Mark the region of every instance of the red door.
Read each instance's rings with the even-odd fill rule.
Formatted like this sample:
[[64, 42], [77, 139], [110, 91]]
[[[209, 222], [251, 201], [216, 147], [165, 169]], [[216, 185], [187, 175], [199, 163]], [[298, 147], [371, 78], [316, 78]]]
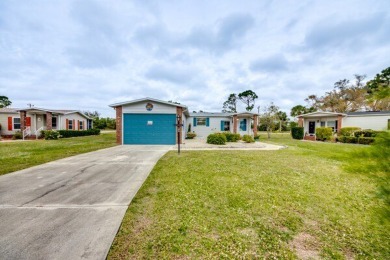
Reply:
[[26, 127], [31, 127], [31, 117], [26, 117]]

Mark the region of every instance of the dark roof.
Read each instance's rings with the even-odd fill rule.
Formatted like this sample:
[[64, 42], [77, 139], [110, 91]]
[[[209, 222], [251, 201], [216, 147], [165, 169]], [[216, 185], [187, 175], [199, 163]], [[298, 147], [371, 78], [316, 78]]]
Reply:
[[360, 111], [356, 112], [348, 112], [345, 114], [350, 115], [390, 115], [390, 111]]

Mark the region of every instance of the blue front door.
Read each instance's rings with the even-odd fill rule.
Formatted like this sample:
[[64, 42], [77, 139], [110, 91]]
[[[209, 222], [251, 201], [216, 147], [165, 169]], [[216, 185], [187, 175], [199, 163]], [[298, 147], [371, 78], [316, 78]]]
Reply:
[[123, 144], [176, 144], [176, 114], [124, 114], [123, 123]]

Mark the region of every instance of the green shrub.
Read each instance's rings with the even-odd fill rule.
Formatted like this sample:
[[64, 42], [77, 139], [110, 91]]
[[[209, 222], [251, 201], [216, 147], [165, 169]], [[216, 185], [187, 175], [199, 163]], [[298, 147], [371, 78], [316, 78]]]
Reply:
[[317, 128], [316, 129], [316, 139], [322, 141], [331, 140], [333, 132], [332, 133], [332, 128], [326, 127], [319, 127]]
[[339, 141], [343, 143], [357, 143], [357, 138], [353, 136], [343, 136], [339, 138]]
[[293, 139], [295, 139], [302, 140], [304, 136], [304, 128], [302, 127], [292, 127], [291, 130], [291, 134]]
[[210, 134], [207, 138], [207, 143], [212, 144], [220, 145], [224, 145], [227, 141], [227, 140], [226, 136], [222, 133], [213, 133], [215, 134]]
[[255, 137], [254, 135], [254, 140], [259, 140], [260, 139], [260, 135], [256, 135]]
[[360, 144], [364, 144], [368, 145], [373, 143], [375, 140], [375, 138], [371, 137], [359, 137], [358, 139], [358, 143]]
[[82, 136], [99, 135], [100, 133], [100, 129], [91, 129], [87, 130], [83, 130], [81, 131], [73, 130], [60, 130], [58, 131], [60, 135], [61, 138], [65, 138], [74, 137]]
[[243, 135], [242, 140], [247, 143], [251, 143], [255, 142], [254, 138], [250, 135]]
[[12, 138], [14, 140], [18, 139], [22, 139], [23, 137], [22, 132], [20, 131], [16, 131]]
[[355, 136], [353, 135], [355, 131], [358, 131], [362, 129], [358, 127], [344, 127], [340, 129], [339, 135], [342, 136]]
[[358, 138], [361, 137], [376, 137], [378, 133], [379, 132], [370, 129], [366, 129], [366, 130], [355, 131], [354, 134], [354, 136]]
[[43, 135], [46, 141], [47, 140], [55, 140], [59, 138], [60, 134], [58, 131], [50, 130], [45, 130], [47, 131], [43, 131]]
[[196, 133], [194, 133], [188, 132], [186, 136], [186, 139], [194, 139], [196, 137]]
[[229, 132], [224, 132], [222, 133], [226, 136], [227, 142], [236, 142], [241, 139], [240, 134], [237, 134]]

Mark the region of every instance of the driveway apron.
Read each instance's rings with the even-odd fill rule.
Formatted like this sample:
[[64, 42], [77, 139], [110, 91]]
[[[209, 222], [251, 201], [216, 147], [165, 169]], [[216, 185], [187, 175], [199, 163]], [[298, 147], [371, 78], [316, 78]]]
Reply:
[[66, 158], [12, 173], [0, 177], [0, 259], [105, 259], [128, 206], [158, 160], [169, 150], [172, 146], [138, 146], [119, 146]]

